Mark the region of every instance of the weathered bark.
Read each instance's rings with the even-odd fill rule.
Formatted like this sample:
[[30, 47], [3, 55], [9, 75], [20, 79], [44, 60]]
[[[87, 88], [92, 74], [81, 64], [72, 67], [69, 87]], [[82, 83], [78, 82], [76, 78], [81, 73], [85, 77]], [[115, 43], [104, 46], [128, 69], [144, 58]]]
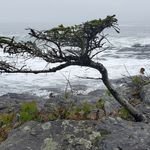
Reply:
[[115, 99], [125, 108], [129, 111], [130, 114], [134, 117], [136, 121], [145, 121], [146, 117], [136, 109], [126, 100], [118, 93], [112, 85], [108, 77], [107, 69], [100, 63], [96, 63], [92, 61], [90, 64], [90, 68], [91, 67], [97, 70], [101, 73], [102, 77], [102, 80], [104, 84], [110, 92]]

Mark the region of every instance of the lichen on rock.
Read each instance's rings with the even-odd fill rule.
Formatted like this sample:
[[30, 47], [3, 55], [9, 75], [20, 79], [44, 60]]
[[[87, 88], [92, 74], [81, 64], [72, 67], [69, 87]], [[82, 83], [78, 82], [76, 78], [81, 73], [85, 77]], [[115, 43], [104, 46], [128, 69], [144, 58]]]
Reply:
[[100, 138], [101, 137], [101, 133], [99, 132], [92, 131], [92, 134], [89, 135], [90, 140], [92, 141], [96, 139], [96, 138]]
[[43, 130], [47, 130], [51, 128], [51, 123], [49, 122], [45, 122], [47, 123], [42, 124], [42, 126], [41, 126]]
[[44, 142], [41, 148], [41, 150], [58, 150], [58, 146], [56, 145], [58, 145], [55, 141], [54, 142], [52, 138], [48, 138], [44, 139]]
[[79, 139], [76, 140], [78, 140], [78, 144], [84, 145], [86, 149], [91, 149], [92, 145], [91, 141], [83, 138]]

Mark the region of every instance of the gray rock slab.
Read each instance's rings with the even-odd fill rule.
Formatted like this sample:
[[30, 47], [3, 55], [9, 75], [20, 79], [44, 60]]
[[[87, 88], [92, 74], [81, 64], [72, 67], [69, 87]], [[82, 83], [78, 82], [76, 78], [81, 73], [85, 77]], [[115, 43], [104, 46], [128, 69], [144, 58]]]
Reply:
[[140, 92], [140, 96], [144, 103], [149, 104], [150, 104], [150, 84], [144, 86], [143, 87]]
[[146, 150], [150, 149], [150, 141], [149, 143], [150, 135], [150, 124], [134, 122], [125, 121], [120, 118], [112, 118], [110, 117], [101, 121], [78, 121], [60, 120], [52, 121], [44, 123], [33, 122], [33, 121], [26, 123], [19, 128], [15, 129], [11, 132], [6, 140], [0, 146], [0, 150], [58, 150]]

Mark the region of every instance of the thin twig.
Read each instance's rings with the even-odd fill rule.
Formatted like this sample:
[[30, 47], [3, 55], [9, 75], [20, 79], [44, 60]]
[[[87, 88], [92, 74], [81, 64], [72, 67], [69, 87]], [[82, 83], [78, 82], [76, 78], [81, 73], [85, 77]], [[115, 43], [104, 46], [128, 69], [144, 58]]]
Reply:
[[127, 68], [125, 64], [124, 63], [124, 67], [127, 73], [132, 80], [132, 77]]
[[67, 82], [65, 90], [65, 93], [67, 93], [68, 85], [69, 85], [72, 95], [73, 95], [73, 89], [69, 79], [70, 77], [70, 73], [69, 71], [68, 78], [62, 73], [61, 73], [66, 80]]

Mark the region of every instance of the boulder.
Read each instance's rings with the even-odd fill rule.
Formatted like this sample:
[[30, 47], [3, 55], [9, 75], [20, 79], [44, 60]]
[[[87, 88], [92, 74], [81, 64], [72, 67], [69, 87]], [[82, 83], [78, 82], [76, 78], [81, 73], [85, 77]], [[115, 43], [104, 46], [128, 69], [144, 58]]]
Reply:
[[143, 102], [147, 104], [150, 104], [150, 84], [148, 84], [144, 86], [143, 87], [140, 92], [140, 96]]
[[41, 109], [42, 105], [43, 107], [44, 99], [41, 98], [33, 95], [31, 95], [27, 93], [18, 94], [16, 93], [10, 93], [0, 96], [0, 113], [16, 112], [19, 110], [21, 104], [24, 102], [36, 101]]
[[44, 123], [35, 122], [33, 121], [26, 123], [18, 128], [11, 131], [8, 137], [5, 141], [0, 144], [0, 150], [58, 150], [146, 150], [150, 149], [150, 141], [149, 143], [150, 135], [150, 124], [141, 123], [135, 122], [137, 123], [122, 120], [120, 117], [116, 118], [108, 117], [107, 119], [105, 118], [101, 121], [90, 120], [84, 121], [62, 120], [57, 120]]

